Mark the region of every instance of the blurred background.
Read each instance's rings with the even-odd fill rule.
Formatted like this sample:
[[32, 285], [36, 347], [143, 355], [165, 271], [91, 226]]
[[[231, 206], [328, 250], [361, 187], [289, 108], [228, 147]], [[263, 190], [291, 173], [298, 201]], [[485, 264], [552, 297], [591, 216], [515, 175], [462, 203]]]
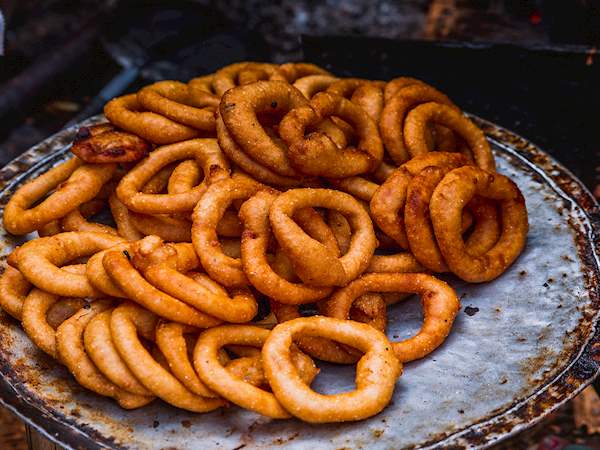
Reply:
[[[600, 104], [600, 58], [597, 51], [600, 40], [600, 1], [594, 0], [361, 0], [199, 1], [0, 0], [0, 40], [4, 42], [0, 65], [0, 161], [1, 165], [66, 125], [101, 111], [102, 104], [112, 97], [160, 79], [187, 80], [239, 60], [258, 60], [279, 62], [305, 60], [319, 64], [339, 75], [388, 79], [402, 75], [419, 77], [444, 91], [461, 107], [518, 133], [544, 148], [569, 168], [600, 198], [600, 146], [597, 133]], [[600, 404], [590, 388], [585, 399], [567, 405], [535, 429], [502, 446], [507, 449], [553, 449], [600, 448]], [[0, 449], [27, 449], [23, 425], [0, 409]]]

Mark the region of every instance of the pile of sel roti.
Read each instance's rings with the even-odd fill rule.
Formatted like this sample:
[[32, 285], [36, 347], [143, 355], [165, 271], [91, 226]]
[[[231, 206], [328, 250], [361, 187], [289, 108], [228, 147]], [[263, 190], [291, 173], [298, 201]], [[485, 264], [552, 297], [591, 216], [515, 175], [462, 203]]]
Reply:
[[[35, 345], [67, 367], [81, 386], [116, 400], [124, 408], [138, 408], [158, 399], [191, 412], [205, 412], [235, 404], [273, 419], [294, 417], [314, 423], [362, 420], [380, 412], [390, 401], [403, 364], [426, 357], [446, 340], [461, 304], [453, 288], [431, 274], [449, 272], [471, 283], [487, 282], [501, 275], [523, 250], [529, 225], [523, 196], [513, 181], [495, 171], [495, 162], [485, 135], [447, 96], [422, 81], [402, 76], [389, 82], [337, 77], [317, 66], [303, 63], [271, 64], [248, 62], [235, 64], [186, 83], [164, 80], [108, 102], [104, 110], [108, 123], [79, 129], [72, 146], [73, 157], [17, 189], [4, 211], [4, 228], [16, 236], [36, 231], [39, 236], [13, 251], [0, 282], [0, 302], [4, 311], [18, 320]], [[423, 303], [424, 323], [418, 334], [394, 343], [386, 338], [386, 306], [418, 293]], [[355, 391], [322, 396], [309, 387], [319, 371], [314, 360], [357, 365]], [[92, 221], [107, 204], [112, 214], [112, 226]], [[305, 304], [312, 304], [319, 314], [304, 318]], [[271, 307], [268, 317], [258, 317], [260, 303]]]

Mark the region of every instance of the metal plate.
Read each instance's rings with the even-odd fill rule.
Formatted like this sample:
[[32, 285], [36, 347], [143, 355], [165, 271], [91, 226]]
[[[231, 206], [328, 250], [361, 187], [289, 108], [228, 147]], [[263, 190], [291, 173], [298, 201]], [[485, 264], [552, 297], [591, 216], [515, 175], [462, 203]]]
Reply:
[[[480, 119], [474, 118], [490, 137], [497, 159], [499, 171], [512, 177], [524, 192], [530, 217], [530, 234], [525, 252], [501, 278], [483, 285], [468, 285], [448, 276], [462, 299], [463, 307], [447, 342], [426, 360], [406, 365], [391, 404], [380, 414], [364, 422], [328, 425], [308, 425], [295, 420], [274, 421], [236, 407], [201, 415], [179, 411], [159, 402], [138, 411], [125, 412], [110, 401], [80, 389], [63, 368], [34, 348], [15, 321], [0, 314], [0, 394], [3, 404], [50, 437], [69, 448], [154, 449], [264, 449], [285, 446], [292, 449], [429, 448], [484, 448], [533, 424], [583, 389], [600, 371], [600, 337], [596, 327], [600, 306], [598, 294], [598, 242], [599, 208], [590, 194], [572, 175], [549, 156], [520, 137]], [[51, 167], [67, 155], [66, 147], [76, 130], [67, 129], [37, 146], [0, 171], [0, 208], [18, 185]], [[419, 300], [413, 298], [390, 308], [389, 336], [394, 339], [408, 337], [420, 327], [421, 315]], [[313, 387], [327, 393], [353, 388], [353, 368], [324, 365]], [[18, 241], [2, 232], [0, 254], [5, 256]]]

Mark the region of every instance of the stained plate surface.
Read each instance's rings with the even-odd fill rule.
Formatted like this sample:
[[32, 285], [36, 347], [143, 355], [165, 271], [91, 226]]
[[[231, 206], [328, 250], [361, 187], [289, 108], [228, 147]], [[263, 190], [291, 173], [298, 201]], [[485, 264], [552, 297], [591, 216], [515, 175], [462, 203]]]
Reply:
[[[3, 403], [31, 424], [68, 448], [155, 449], [267, 449], [284, 447], [292, 449], [484, 448], [533, 424], [584, 388], [599, 371], [600, 341], [596, 327], [599, 311], [597, 246], [599, 218], [598, 207], [589, 193], [570, 173], [541, 150], [516, 135], [475, 117], [492, 142], [499, 171], [513, 178], [525, 195], [530, 221], [530, 231], [526, 249], [516, 263], [499, 279], [483, 285], [469, 285], [447, 276], [459, 294], [463, 305], [451, 335], [442, 347], [424, 361], [408, 364], [398, 384], [391, 404], [379, 415], [363, 422], [331, 425], [308, 425], [295, 420], [274, 421], [234, 407], [202, 415], [181, 412], [160, 402], [137, 411], [125, 412], [110, 401], [80, 389], [63, 368], [34, 348], [16, 322], [0, 312], [0, 396]], [[67, 129], [36, 146], [0, 171], [0, 207], [4, 206], [15, 188], [66, 158], [75, 129]], [[413, 298], [390, 308], [388, 334], [393, 340], [406, 338], [418, 331], [422, 318], [419, 299]], [[353, 388], [354, 368], [324, 365], [313, 387], [327, 394]], [[0, 235], [0, 255], [4, 258], [20, 241], [2, 231]]]

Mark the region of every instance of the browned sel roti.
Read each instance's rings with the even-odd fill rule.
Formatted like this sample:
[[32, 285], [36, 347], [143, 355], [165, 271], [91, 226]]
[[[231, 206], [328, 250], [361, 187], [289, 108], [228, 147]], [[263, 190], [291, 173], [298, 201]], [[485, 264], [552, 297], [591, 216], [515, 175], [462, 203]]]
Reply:
[[[336, 77], [314, 64], [240, 62], [186, 82], [164, 80], [110, 101], [104, 108], [108, 123], [80, 129], [71, 148], [73, 157], [17, 188], [3, 212], [4, 227], [10, 234], [39, 234], [14, 250], [0, 279], [0, 307], [21, 323], [25, 332], [39, 348], [65, 365], [79, 384], [127, 409], [140, 408], [157, 399], [190, 412], [203, 413], [233, 404], [274, 419], [296, 418], [313, 423], [355, 421], [376, 415], [389, 404], [404, 363], [428, 357], [450, 334], [461, 302], [452, 287], [431, 274], [448, 271], [468, 282], [483, 283], [502, 275], [524, 250], [529, 225], [523, 197], [515, 183], [495, 170], [494, 158], [483, 132], [445, 95], [422, 81], [402, 76], [391, 81]], [[387, 339], [388, 306], [416, 293], [422, 299], [424, 320], [421, 329], [408, 339]], [[325, 395], [310, 388], [319, 371], [316, 360], [356, 366], [355, 390]], [[318, 314], [304, 318], [305, 305]], [[112, 221], [96, 219], [109, 211]]]

